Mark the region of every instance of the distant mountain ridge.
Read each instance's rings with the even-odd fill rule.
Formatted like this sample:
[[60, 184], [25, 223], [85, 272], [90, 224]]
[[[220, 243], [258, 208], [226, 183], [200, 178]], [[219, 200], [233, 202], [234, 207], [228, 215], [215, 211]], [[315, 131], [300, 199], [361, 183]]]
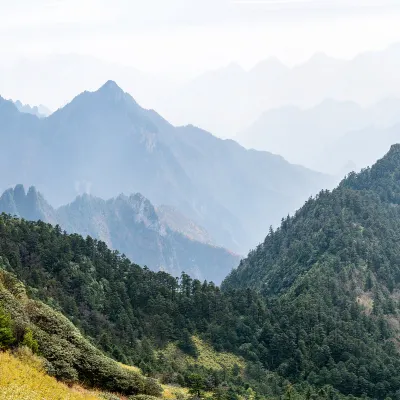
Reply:
[[52, 113], [51, 112], [47, 107], [41, 104], [42, 105], [36, 106], [31, 106], [28, 104], [23, 104], [18, 100], [14, 102], [14, 103], [20, 112], [31, 114], [36, 116], [40, 118], [43, 118], [48, 116]]
[[[356, 168], [360, 169], [374, 162], [390, 144], [397, 141], [400, 137], [391, 139], [378, 148], [371, 145], [369, 151], [364, 147], [361, 152], [359, 147], [374, 141], [379, 142], [380, 138], [378, 133], [375, 138], [369, 135], [368, 140], [356, 141], [352, 146], [345, 136], [352, 136], [352, 132], [377, 130], [390, 128], [400, 122], [400, 99], [394, 98], [388, 98], [373, 105], [364, 108], [353, 102], [345, 102], [328, 99], [311, 108], [303, 109], [292, 106], [288, 106], [270, 110], [263, 113], [249, 128], [238, 134], [236, 138], [244, 147], [268, 151], [281, 155], [291, 162], [333, 174], [341, 172], [348, 162], [354, 162]], [[366, 165], [360, 155], [365, 151], [373, 154]]]
[[302, 108], [310, 108], [329, 98], [339, 101], [353, 101], [365, 107], [392, 96], [400, 97], [400, 81], [397, 71], [400, 60], [400, 44], [396, 43], [383, 50], [362, 53], [350, 60], [337, 59], [320, 52], [315, 54], [303, 63], [290, 67], [285, 65], [275, 58], [267, 58], [248, 71], [235, 64], [213, 71], [207, 72], [183, 85], [172, 93], [158, 109], [174, 123], [193, 123], [222, 137], [234, 137], [235, 134], [244, 130], [266, 110], [292, 105]]
[[14, 188], [6, 190], [0, 198], [0, 211], [26, 219], [34, 221], [41, 220], [55, 225], [59, 225], [69, 233], [78, 233], [84, 236], [88, 235], [104, 242], [110, 247], [123, 253], [131, 259], [135, 259], [153, 270], [164, 270], [175, 276], [179, 276], [183, 271], [199, 279], [206, 279], [219, 284], [226, 275], [239, 263], [240, 257], [222, 248], [193, 240], [182, 233], [173, 230], [166, 224], [161, 221], [155, 209], [148, 199], [138, 193], [128, 196], [120, 195], [107, 201], [85, 194], [77, 197], [72, 203], [55, 209], [51, 207], [40, 193], [32, 186], [26, 193], [23, 185], [18, 185]]
[[40, 191], [46, 193], [51, 203], [57, 205], [68, 203], [79, 193], [90, 192], [102, 198], [109, 198], [118, 193], [131, 193], [140, 192], [156, 206], [165, 205], [172, 206], [188, 218], [206, 229], [217, 244], [242, 254], [255, 245], [260, 237], [265, 234], [265, 225], [278, 223], [281, 216], [291, 212], [313, 193], [330, 183], [330, 178], [302, 167], [289, 164], [281, 157], [266, 152], [248, 151], [232, 140], [222, 140], [194, 126], [174, 127], [154, 111], [141, 108], [133, 98], [118, 87], [115, 82], [109, 81], [95, 92], [83, 92], [69, 103], [46, 118], [40, 119], [32, 115], [20, 113], [12, 103], [0, 99], [0, 147], [9, 149], [0, 162], [0, 167], [9, 172], [0, 178], [0, 187], [7, 188], [18, 182], [29, 185], [33, 182]]

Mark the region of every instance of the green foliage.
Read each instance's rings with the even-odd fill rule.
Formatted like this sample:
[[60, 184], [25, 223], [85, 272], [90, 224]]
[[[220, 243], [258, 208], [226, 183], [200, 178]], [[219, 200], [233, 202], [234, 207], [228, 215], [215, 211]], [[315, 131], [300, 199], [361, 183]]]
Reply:
[[178, 347], [185, 353], [193, 357], [197, 358], [198, 354], [197, 348], [194, 342], [192, 337], [187, 329], [183, 329], [182, 336], [178, 343]]
[[12, 323], [10, 315], [5, 312], [1, 306], [0, 309], [0, 349], [3, 349], [8, 348], [15, 340], [15, 336], [14, 338]]
[[187, 377], [186, 382], [190, 393], [199, 396], [197, 397], [201, 397], [202, 393], [203, 392], [205, 388], [205, 384], [204, 379], [200, 374], [192, 373]]
[[24, 346], [26, 346], [30, 349], [31, 349], [34, 354], [38, 353], [39, 346], [38, 342], [34, 338], [32, 330], [29, 328], [27, 328], [23, 338], [23, 340], [21, 344]]

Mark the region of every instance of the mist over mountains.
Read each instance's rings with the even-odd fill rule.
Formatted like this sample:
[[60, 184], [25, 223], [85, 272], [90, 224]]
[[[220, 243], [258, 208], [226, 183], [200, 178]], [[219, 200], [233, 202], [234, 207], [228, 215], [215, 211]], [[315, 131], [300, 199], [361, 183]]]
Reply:
[[19, 112], [13, 103], [0, 99], [0, 147], [8, 149], [0, 161], [0, 167], [10, 172], [0, 178], [0, 187], [5, 189], [18, 183], [29, 185], [34, 184], [56, 206], [70, 202], [79, 193], [89, 193], [102, 198], [110, 198], [119, 193], [140, 193], [151, 201], [155, 206], [164, 205], [173, 206], [181, 213], [206, 229], [217, 244], [243, 255], [256, 244], [269, 225], [278, 223], [282, 216], [293, 211], [314, 192], [332, 183], [328, 176], [289, 163], [279, 156], [266, 152], [245, 149], [232, 140], [222, 140], [205, 131], [193, 126], [174, 127], [154, 111], [141, 108], [132, 97], [119, 88], [115, 82], [109, 81], [96, 92], [82, 92], [68, 104], [46, 118], [39, 119], [35, 116]]
[[232, 137], [232, 134], [243, 131], [264, 112], [270, 109], [289, 105], [310, 108], [329, 98], [341, 101], [353, 101], [363, 106], [367, 106], [391, 96], [400, 96], [400, 80], [397, 71], [400, 60], [400, 44], [395, 44], [382, 51], [362, 53], [349, 61], [332, 58], [323, 53], [317, 53], [306, 62], [289, 68], [275, 58], [269, 58], [247, 71], [236, 64], [230, 64], [226, 68], [206, 73], [182, 86], [167, 104], [159, 109], [173, 121], [184, 123], [188, 121], [225, 137]]
[[360, 169], [372, 164], [392, 143], [400, 140], [400, 136], [394, 133], [387, 138], [384, 132], [400, 122], [400, 100], [396, 98], [388, 98], [368, 107], [362, 107], [356, 103], [348, 101], [344, 102], [328, 99], [313, 107], [304, 109], [293, 106], [287, 106], [266, 111], [247, 129], [239, 134], [235, 139], [246, 147], [261, 150], [267, 150], [283, 156], [290, 162], [303, 165], [313, 169], [333, 174], [343, 175], [355, 169]]
[[[249, 127], [260, 115], [270, 109], [291, 105], [303, 108], [311, 108], [327, 99], [356, 102], [362, 106], [369, 106], [389, 97], [400, 97], [400, 82], [397, 71], [400, 60], [400, 44], [394, 44], [384, 50], [361, 53], [350, 60], [336, 59], [320, 52], [303, 63], [290, 68], [274, 57], [267, 58], [248, 70], [243, 69], [239, 64], [232, 63], [223, 68], [207, 72], [197, 77], [181, 82], [151, 75], [130, 66], [123, 66], [100, 60], [93, 57], [76, 54], [59, 54], [19, 60], [9, 65], [0, 66], [0, 85], [3, 96], [17, 98], [32, 104], [40, 102], [49, 106], [53, 109], [66, 104], [75, 94], [87, 90], [94, 90], [108, 79], [116, 80], [144, 106], [154, 108], [175, 125], [193, 124], [209, 131], [220, 137], [232, 138]], [[57, 83], [65, 81], [70, 84], [61, 86]], [[26, 81], [29, 76], [29, 85], [19, 84]]]

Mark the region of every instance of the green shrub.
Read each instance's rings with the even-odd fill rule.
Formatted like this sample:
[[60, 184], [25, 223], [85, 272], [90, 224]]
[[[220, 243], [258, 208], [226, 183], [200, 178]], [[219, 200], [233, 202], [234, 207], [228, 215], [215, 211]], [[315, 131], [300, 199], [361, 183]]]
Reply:
[[37, 354], [39, 346], [37, 340], [34, 339], [33, 333], [31, 329], [29, 328], [27, 328], [21, 344], [31, 349], [34, 354]]
[[15, 340], [13, 332], [12, 325], [11, 316], [8, 314], [4, 312], [3, 308], [0, 307], [0, 349], [4, 349], [10, 346]]
[[147, 395], [157, 397], [161, 397], [162, 393], [162, 388], [156, 380], [152, 378], [148, 378], [145, 380], [144, 393]]

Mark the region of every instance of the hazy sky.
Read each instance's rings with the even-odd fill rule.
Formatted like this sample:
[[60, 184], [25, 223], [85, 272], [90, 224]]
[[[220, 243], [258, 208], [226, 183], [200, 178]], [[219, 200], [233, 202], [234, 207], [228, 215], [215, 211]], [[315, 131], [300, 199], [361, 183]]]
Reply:
[[323, 51], [332, 56], [349, 58], [364, 50], [381, 49], [394, 42], [400, 41], [400, 0], [136, 0], [13, 0], [0, 0], [0, 61], [4, 63], [21, 56], [33, 57], [37, 55], [56, 53], [75, 53], [92, 55], [105, 60], [132, 66], [145, 71], [183, 77], [187, 77], [236, 61], [246, 68], [271, 55], [276, 56], [286, 63], [291, 64], [303, 61], [316, 51]]

